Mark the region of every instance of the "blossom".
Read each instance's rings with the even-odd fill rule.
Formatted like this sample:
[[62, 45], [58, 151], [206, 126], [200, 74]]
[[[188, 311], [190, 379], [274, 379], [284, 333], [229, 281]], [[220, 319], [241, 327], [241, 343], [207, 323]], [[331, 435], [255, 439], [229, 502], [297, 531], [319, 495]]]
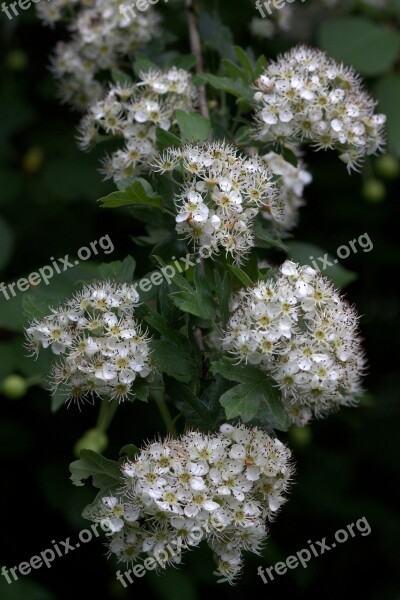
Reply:
[[340, 159], [345, 162], [349, 170], [358, 169], [364, 157], [375, 154], [382, 149], [385, 141], [383, 127], [386, 121], [385, 115], [373, 113], [377, 104], [363, 88], [359, 77], [353, 69], [337, 63], [322, 51], [302, 46], [298, 46], [279, 57], [277, 61], [270, 63], [255, 83], [256, 87], [255, 99], [258, 103], [254, 133], [256, 138], [268, 142], [277, 142], [288, 145], [308, 141], [317, 149], [334, 149], [338, 151]]
[[206, 434], [191, 430], [177, 439], [166, 439], [148, 443], [133, 460], [128, 460], [121, 465], [121, 484], [112, 496], [104, 496], [85, 512], [86, 517], [96, 522], [110, 520], [111, 539], [108, 552], [122, 562], [134, 562], [147, 556], [157, 559], [161, 550], [166, 557], [159, 566], [180, 562], [184, 551], [197, 546], [204, 539], [213, 551], [217, 564], [215, 573], [220, 580], [232, 582], [237, 578], [243, 565], [243, 550], [259, 553], [267, 535], [266, 521], [273, 519], [285, 500], [292, 473], [290, 451], [278, 440], [272, 438], [260, 429], [225, 423], [218, 432]]
[[255, 365], [269, 374], [281, 391], [283, 403], [292, 422], [302, 425], [308, 422], [312, 415], [323, 416], [341, 406], [352, 405], [361, 391], [361, 378], [365, 364], [357, 327], [358, 319], [354, 311], [342, 298], [325, 277], [310, 267], [298, 265], [287, 260], [282, 266], [276, 280], [259, 281], [256, 285], [241, 292], [235, 306], [222, 341], [222, 348], [240, 361]]
[[97, 76], [101, 71], [118, 68], [120, 60], [131, 56], [133, 51], [146, 45], [159, 34], [159, 26], [160, 18], [150, 5], [146, 11], [138, 13], [135, 18], [128, 21], [120, 9], [121, 3], [117, 0], [51, 0], [51, 2], [40, 2], [37, 6], [38, 15], [46, 24], [51, 25], [73, 14], [73, 18], [70, 27], [73, 36], [70, 41], [57, 43], [52, 61], [52, 71], [61, 84], [61, 98], [80, 110], [84, 109], [103, 95], [104, 89]]
[[105, 136], [119, 138], [124, 142], [123, 148], [115, 151], [104, 159], [102, 171], [106, 178], [113, 178], [116, 182], [139, 174], [149, 169], [149, 161], [158, 156], [156, 145], [156, 127], [169, 131], [176, 123], [176, 109], [184, 110], [189, 112], [194, 109], [197, 101], [197, 93], [192, 83], [191, 75], [187, 71], [173, 67], [165, 71], [153, 69], [141, 72], [139, 82], [113, 85], [103, 98], [91, 104], [80, 125], [79, 132], [79, 142], [82, 149], [89, 149], [102, 140]]
[[196, 250], [202, 256], [212, 256], [221, 249], [232, 256], [239, 263], [254, 245], [253, 220], [261, 210], [267, 210], [270, 218], [277, 226], [285, 220], [285, 202], [280, 189], [273, 181], [273, 173], [262, 158], [258, 156], [248, 156], [240, 154], [235, 147], [223, 141], [198, 144], [188, 144], [179, 148], [168, 148], [161, 157], [154, 161], [154, 169], [162, 173], [180, 169], [184, 172], [184, 180], [181, 185], [182, 191], [174, 198], [177, 211], [176, 222], [176, 231], [193, 242]]
[[27, 341], [26, 346], [32, 354], [37, 355], [41, 348], [49, 348], [60, 359], [53, 367], [51, 375], [51, 386], [54, 392], [59, 389], [70, 399], [77, 401], [95, 396], [121, 400], [134, 397], [132, 385], [136, 379], [148, 377], [154, 369], [151, 362], [149, 340], [143, 332], [134, 316], [134, 308], [138, 305], [139, 297], [135, 288], [131, 285], [101, 282], [85, 286], [82, 291], [76, 294], [57, 308], [51, 310], [51, 314], [40, 320], [34, 320], [26, 330]]

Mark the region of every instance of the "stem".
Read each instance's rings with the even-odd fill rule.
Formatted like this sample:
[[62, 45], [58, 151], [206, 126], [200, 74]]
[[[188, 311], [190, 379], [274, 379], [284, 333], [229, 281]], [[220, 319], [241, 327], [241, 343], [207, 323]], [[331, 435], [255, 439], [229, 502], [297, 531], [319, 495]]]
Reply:
[[[202, 74], [204, 71], [200, 36], [198, 26], [198, 22], [194, 0], [186, 0], [186, 14], [189, 32], [189, 36], [191, 52], [196, 58], [196, 70], [197, 74]], [[199, 102], [200, 112], [204, 118], [209, 119], [209, 113], [206, 95], [206, 90], [204, 85], [200, 85], [198, 89], [199, 95]]]
[[100, 409], [96, 425], [96, 429], [104, 433], [107, 431], [112, 421], [118, 407], [119, 403], [117, 399], [110, 400], [107, 398], [103, 398], [101, 401]]
[[162, 394], [154, 390], [152, 394], [164, 423], [168, 432], [171, 436], [176, 437], [176, 431], [174, 421], [171, 416], [166, 402]]

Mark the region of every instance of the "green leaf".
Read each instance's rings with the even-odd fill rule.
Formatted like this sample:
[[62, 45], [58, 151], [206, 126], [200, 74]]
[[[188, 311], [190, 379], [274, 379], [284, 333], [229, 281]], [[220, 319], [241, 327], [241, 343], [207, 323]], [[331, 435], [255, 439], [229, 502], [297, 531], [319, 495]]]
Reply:
[[161, 128], [157, 128], [156, 130], [157, 150], [161, 153], [168, 147], [178, 148], [178, 147], [182, 146], [181, 140], [175, 135], [170, 132], [165, 130]]
[[139, 77], [141, 72], [146, 72], [152, 69], [158, 69], [157, 65], [145, 57], [143, 56], [138, 56], [137, 54], [135, 61], [133, 65], [133, 69], [136, 76]]
[[114, 82], [123, 85], [128, 84], [132, 84], [133, 82], [132, 77], [127, 74], [119, 69], [115, 68], [111, 70], [111, 75]]
[[223, 359], [218, 361], [213, 362], [211, 366], [211, 370], [213, 374], [220, 373], [226, 380], [249, 384], [265, 381], [265, 374], [254, 366], [242, 364], [234, 364]]
[[[287, 244], [290, 259], [302, 265], [308, 265], [315, 268], [315, 263], [321, 270], [321, 272], [332, 280], [335, 286], [342, 288], [348, 285], [358, 278], [356, 273], [346, 269], [340, 265], [338, 259], [334, 258], [323, 250], [312, 244], [290, 240]], [[327, 265], [327, 260], [331, 266]]]
[[285, 244], [279, 239], [270, 236], [271, 231], [263, 227], [262, 218], [260, 218], [255, 220], [254, 226], [255, 242], [257, 247], [264, 248], [269, 248], [273, 247], [286, 252], [288, 251], [287, 245]]
[[94, 487], [98, 488], [102, 491], [120, 485], [120, 481], [121, 473], [118, 464], [114, 461], [110, 460], [95, 452], [90, 450], [82, 450], [80, 454], [80, 458], [70, 464], [71, 480], [74, 485], [79, 486], [83, 486], [86, 479], [92, 476], [92, 483]]
[[[277, 390], [271, 384], [264, 374], [264, 379], [250, 383], [241, 383], [235, 386], [223, 394], [221, 398], [221, 404], [225, 409], [227, 418], [230, 419], [240, 417], [244, 423], [251, 421], [262, 411], [264, 418], [272, 429], [276, 428], [285, 430], [287, 426], [286, 418], [283, 407], [279, 399]], [[268, 419], [266, 417], [267, 413]]]
[[233, 49], [237, 58], [241, 64], [248, 76], [249, 81], [254, 78], [254, 69], [251, 61], [245, 50], [238, 46], [234, 46]]
[[210, 132], [210, 122], [198, 113], [190, 113], [180, 110], [176, 110], [175, 114], [180, 129], [182, 140], [186, 142], [192, 142], [196, 141], [201, 142], [207, 140]]
[[166, 392], [174, 402], [185, 417], [190, 425], [203, 431], [208, 431], [215, 430], [223, 420], [223, 414], [219, 400], [220, 396], [226, 388], [226, 383], [220, 378], [214, 381], [206, 390], [200, 399], [185, 385], [168, 377], [166, 383]]
[[202, 41], [209, 47], [219, 53], [221, 57], [225, 58], [234, 59], [235, 57], [232, 49], [234, 42], [233, 36], [228, 27], [223, 24], [219, 17], [211, 15], [204, 11], [200, 12], [199, 24]]
[[136, 446], [132, 444], [127, 444], [121, 448], [120, 453], [119, 451], [119, 456], [123, 457], [127, 457], [130, 460], [135, 460], [138, 454], [139, 456], [140, 452], [140, 449]]
[[398, 57], [400, 38], [397, 32], [383, 25], [374, 23], [366, 17], [350, 16], [325, 20], [320, 29], [318, 35], [319, 46], [326, 50], [330, 56], [353, 67], [363, 75], [372, 76], [383, 74], [393, 67]]
[[389, 74], [378, 81], [374, 89], [376, 98], [379, 100], [379, 112], [386, 114], [387, 118], [388, 146], [388, 150], [400, 157], [400, 76], [397, 74]]
[[143, 380], [139, 378], [137, 378], [132, 384], [131, 388], [136, 398], [138, 398], [140, 401], [147, 402], [149, 397], [150, 391], [149, 384], [147, 383]]
[[254, 284], [253, 282], [245, 272], [239, 267], [228, 264], [227, 265], [228, 268], [235, 276], [244, 286], [249, 287], [253, 286]]
[[188, 383], [198, 375], [197, 365], [190, 354], [190, 350], [185, 337], [186, 344], [179, 344], [170, 340], [153, 340], [149, 343], [153, 351], [152, 356], [156, 364], [159, 371], [165, 373], [179, 381]]
[[150, 185], [145, 180], [138, 178], [133, 184], [129, 186], [123, 191], [113, 192], [107, 196], [99, 199], [103, 208], [113, 208], [125, 206], [140, 205], [161, 209], [163, 205], [162, 197], [155, 193], [154, 193]]
[[128, 256], [122, 261], [114, 261], [110, 263], [104, 263], [98, 267], [98, 271], [103, 279], [109, 279], [117, 282], [126, 283], [132, 283], [133, 278], [136, 266], [136, 261], [132, 256]]
[[204, 73], [197, 76], [197, 80], [210, 85], [216, 89], [223, 90], [238, 98], [243, 98], [250, 103], [254, 105], [253, 93], [249, 85], [246, 85], [243, 80], [217, 76], [209, 73]]
[[222, 406], [225, 408], [227, 419], [232, 419], [238, 417], [240, 417], [245, 424], [256, 416], [260, 404], [264, 398], [263, 382], [257, 382], [259, 383], [241, 384], [235, 386], [223, 394], [220, 400]]
[[212, 363], [211, 369], [214, 374], [218, 373], [228, 380], [240, 383], [224, 393], [221, 399], [221, 404], [225, 407], [227, 419], [239, 417], [245, 422], [256, 420], [260, 424], [271, 429], [278, 429], [286, 432], [288, 425], [288, 420], [281, 401], [279, 391], [272, 383], [269, 377], [262, 371], [251, 365], [235, 365], [225, 360], [221, 360]]

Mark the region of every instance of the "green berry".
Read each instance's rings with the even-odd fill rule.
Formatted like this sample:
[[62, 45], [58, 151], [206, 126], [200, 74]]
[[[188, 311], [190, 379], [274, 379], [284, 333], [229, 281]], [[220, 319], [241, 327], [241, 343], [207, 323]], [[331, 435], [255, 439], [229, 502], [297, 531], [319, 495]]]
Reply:
[[306, 446], [310, 444], [312, 436], [311, 428], [307, 426], [301, 427], [295, 426], [290, 427], [289, 436], [292, 443], [297, 446]]
[[26, 53], [23, 50], [17, 49], [9, 52], [6, 57], [6, 63], [8, 68], [12, 71], [21, 71], [25, 70], [28, 64], [28, 61]]
[[400, 175], [400, 165], [399, 160], [395, 157], [391, 155], [387, 154], [377, 159], [375, 165], [377, 174], [384, 179], [388, 180], [392, 180], [396, 178]]
[[386, 195], [386, 186], [380, 180], [376, 179], [368, 179], [364, 184], [362, 188], [362, 194], [365, 200], [371, 203], [380, 203], [385, 199]]
[[6, 398], [13, 399], [17, 399], [21, 398], [27, 393], [28, 385], [25, 379], [19, 375], [10, 375], [4, 379], [2, 383], [1, 390], [3, 394]]

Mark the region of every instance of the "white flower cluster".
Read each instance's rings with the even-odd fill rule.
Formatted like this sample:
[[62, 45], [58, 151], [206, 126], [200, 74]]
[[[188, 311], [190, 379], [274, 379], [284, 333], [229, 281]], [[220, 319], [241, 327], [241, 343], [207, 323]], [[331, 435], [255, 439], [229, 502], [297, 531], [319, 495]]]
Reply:
[[223, 424], [219, 433], [207, 434], [191, 431], [177, 439], [168, 439], [148, 444], [133, 461], [128, 461], [121, 466], [124, 485], [117, 495], [103, 497], [97, 505], [85, 512], [85, 517], [98, 522], [107, 521], [110, 530], [114, 532], [109, 549], [120, 561], [133, 562], [146, 557], [169, 556], [165, 563], [176, 564], [181, 562], [182, 551], [199, 545], [204, 539], [213, 550], [218, 565], [215, 574], [224, 580], [232, 582], [239, 574], [243, 563], [242, 552], [246, 550], [258, 553], [267, 536], [266, 519], [271, 520], [285, 501], [284, 494], [288, 487], [292, 471], [290, 451], [277, 439], [273, 439], [259, 429]]
[[155, 162], [155, 169], [163, 173], [178, 170], [183, 176], [181, 193], [174, 199], [178, 213], [176, 217], [176, 231], [193, 241], [200, 256], [207, 257], [217, 253], [221, 248], [239, 263], [254, 245], [253, 221], [261, 208], [269, 211], [274, 221], [280, 223], [284, 218], [285, 206], [284, 200], [273, 180], [273, 173], [258, 156], [245, 156], [239, 153], [234, 146], [218, 141], [195, 145], [191, 144], [178, 148], [168, 148], [160, 159]]
[[117, 181], [134, 176], [149, 168], [149, 161], [158, 155], [156, 144], [156, 127], [169, 131], [176, 122], [175, 111], [179, 109], [189, 112], [193, 110], [197, 102], [197, 92], [192, 83], [192, 77], [187, 71], [173, 67], [167, 71], [153, 70], [140, 73], [140, 82], [133, 84], [113, 85], [105, 98], [93, 104], [81, 122], [79, 140], [82, 148], [86, 149], [102, 140], [102, 134], [123, 138], [125, 145], [123, 149], [117, 150], [105, 159], [102, 171], [106, 178], [113, 178]]
[[[260, 157], [262, 161], [272, 172], [277, 178], [276, 183], [281, 191], [281, 194], [284, 199], [284, 208], [283, 217], [279, 225], [285, 231], [289, 231], [297, 225], [299, 220], [299, 210], [305, 203], [303, 197], [304, 187], [312, 182], [312, 175], [305, 168], [304, 164], [299, 160], [298, 165], [294, 166], [282, 156], [272, 151], [267, 154]], [[262, 210], [261, 213], [264, 218], [271, 220], [271, 213], [267, 210]]]
[[72, 34], [71, 42], [58, 42], [52, 61], [52, 71], [61, 84], [61, 95], [63, 100], [82, 110], [103, 95], [105, 89], [96, 77], [101, 71], [118, 67], [121, 59], [131, 57], [133, 51], [147, 44], [159, 34], [159, 16], [150, 5], [146, 12], [138, 13], [134, 19], [127, 21], [119, 9], [121, 4], [119, 0], [86, 0], [82, 2], [75, 0], [51, 0], [51, 2], [41, 2], [36, 6], [42, 20], [51, 25], [67, 16], [74, 15], [70, 27]]
[[234, 355], [239, 360], [255, 365], [269, 373], [281, 390], [283, 401], [292, 421], [300, 425], [306, 424], [313, 414], [322, 416], [344, 405], [351, 405], [361, 390], [361, 379], [365, 362], [357, 330], [358, 318], [354, 311], [324, 277], [311, 267], [298, 265], [287, 260], [282, 266], [276, 281], [270, 279], [259, 283], [253, 288], [242, 291], [223, 338], [223, 349]]
[[259, 103], [256, 114], [255, 136], [262, 141], [289, 144], [307, 141], [311, 143], [318, 149], [336, 149], [339, 153], [340, 159], [345, 162], [349, 170], [358, 169], [363, 158], [380, 151], [385, 141], [383, 128], [386, 118], [383, 114], [374, 114], [376, 103], [363, 88], [358, 76], [353, 69], [337, 63], [322, 51], [299, 46], [280, 56], [276, 62], [271, 62], [256, 82], [255, 100]]
[[54, 354], [61, 357], [60, 362], [54, 365], [51, 376], [51, 383], [54, 390], [61, 389], [69, 399], [78, 401], [97, 396], [121, 400], [134, 397], [132, 385], [137, 377], [146, 378], [152, 371], [149, 343], [134, 316], [134, 309], [138, 304], [139, 297], [135, 288], [129, 285], [101, 282], [85, 286], [82, 291], [63, 303], [60, 307], [51, 310], [51, 314], [41, 320], [35, 321], [26, 330], [27, 348], [36, 356], [41, 348], [50, 348]]

